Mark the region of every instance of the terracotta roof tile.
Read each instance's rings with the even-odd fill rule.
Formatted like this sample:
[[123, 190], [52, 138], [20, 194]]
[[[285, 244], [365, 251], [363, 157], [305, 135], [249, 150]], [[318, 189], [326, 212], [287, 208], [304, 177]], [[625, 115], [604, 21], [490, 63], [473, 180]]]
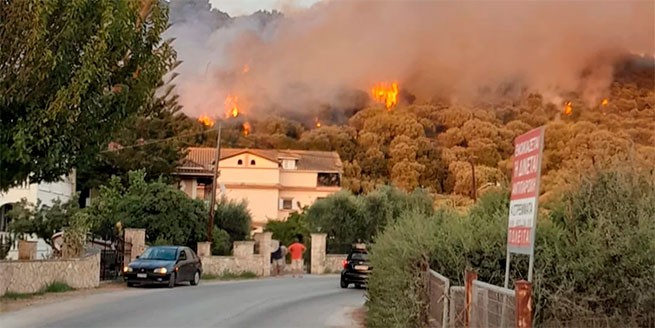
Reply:
[[[221, 160], [243, 153], [250, 153], [276, 162], [283, 158], [292, 158], [298, 160], [297, 167], [298, 170], [305, 170], [335, 172], [340, 172], [342, 169], [342, 163], [337, 152], [323, 151], [287, 150], [259, 149], [245, 149], [223, 148], [221, 151]], [[213, 148], [192, 147], [188, 149], [188, 153], [180, 168], [184, 170], [193, 169], [199, 169], [203, 168], [210, 171], [213, 164], [217, 149]]]

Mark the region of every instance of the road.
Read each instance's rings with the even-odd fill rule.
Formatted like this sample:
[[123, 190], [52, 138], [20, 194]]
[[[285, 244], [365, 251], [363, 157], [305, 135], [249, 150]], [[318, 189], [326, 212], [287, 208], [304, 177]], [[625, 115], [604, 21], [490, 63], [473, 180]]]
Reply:
[[203, 282], [198, 286], [180, 286], [173, 289], [163, 288], [133, 288], [121, 291], [97, 294], [67, 300], [57, 303], [10, 312], [0, 316], [1, 328], [20, 327], [188, 327], [278, 327], [282, 328], [309, 327], [356, 327], [350, 315], [351, 310], [364, 305], [364, 291], [353, 289], [344, 290], [339, 287], [338, 276], [327, 276], [306, 276], [300, 279], [286, 278], [271, 278], [259, 280], [231, 282]]

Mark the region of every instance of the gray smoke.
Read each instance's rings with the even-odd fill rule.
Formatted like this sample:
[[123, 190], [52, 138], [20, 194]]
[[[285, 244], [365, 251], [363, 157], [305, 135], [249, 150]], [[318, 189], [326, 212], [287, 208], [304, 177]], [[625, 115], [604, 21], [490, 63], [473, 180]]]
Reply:
[[[283, 17], [278, 13], [260, 12], [250, 16], [234, 18], [207, 7], [171, 6], [172, 26], [166, 36], [177, 38], [174, 45], [184, 63], [179, 69], [178, 91], [186, 112], [191, 115], [223, 113], [224, 99], [229, 94], [239, 95], [241, 107], [252, 114], [282, 109], [303, 112], [314, 110], [316, 106], [344, 102], [339, 97], [344, 89], [367, 90], [379, 81], [399, 81], [401, 88], [414, 94], [418, 101], [426, 101], [438, 94], [460, 99], [475, 99], [484, 87], [494, 89], [510, 81], [528, 90], [543, 93], [550, 102], [569, 92], [581, 92], [587, 102], [598, 102], [611, 82], [613, 63], [627, 52], [655, 54], [655, 1], [603, 1], [593, 2], [571, 1], [509, 1], [499, 2], [477, 1], [323, 1], [306, 10], [292, 10]], [[243, 73], [244, 65], [248, 65], [250, 71]]]

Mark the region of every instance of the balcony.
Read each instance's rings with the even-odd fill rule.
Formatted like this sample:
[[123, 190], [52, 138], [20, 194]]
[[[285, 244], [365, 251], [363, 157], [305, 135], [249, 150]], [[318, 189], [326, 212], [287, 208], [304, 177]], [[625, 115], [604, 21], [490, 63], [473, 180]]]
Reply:
[[340, 174], [338, 173], [318, 173], [317, 176], [317, 187], [340, 187]]

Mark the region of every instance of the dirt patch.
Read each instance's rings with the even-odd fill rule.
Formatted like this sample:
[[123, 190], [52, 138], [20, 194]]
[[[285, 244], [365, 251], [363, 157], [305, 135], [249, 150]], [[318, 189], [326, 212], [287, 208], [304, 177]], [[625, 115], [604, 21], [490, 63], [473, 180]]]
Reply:
[[356, 323], [356, 327], [354, 328], [362, 328], [366, 327], [366, 316], [367, 312], [366, 307], [363, 306], [356, 309], [351, 312], [351, 316]]
[[37, 295], [29, 295], [16, 299], [0, 298], [0, 313], [20, 310], [21, 309], [32, 306], [43, 305], [70, 298], [95, 294], [97, 293], [110, 292], [127, 289], [125, 282], [102, 282], [98, 288], [74, 290], [72, 291], [56, 293], [48, 293]]

